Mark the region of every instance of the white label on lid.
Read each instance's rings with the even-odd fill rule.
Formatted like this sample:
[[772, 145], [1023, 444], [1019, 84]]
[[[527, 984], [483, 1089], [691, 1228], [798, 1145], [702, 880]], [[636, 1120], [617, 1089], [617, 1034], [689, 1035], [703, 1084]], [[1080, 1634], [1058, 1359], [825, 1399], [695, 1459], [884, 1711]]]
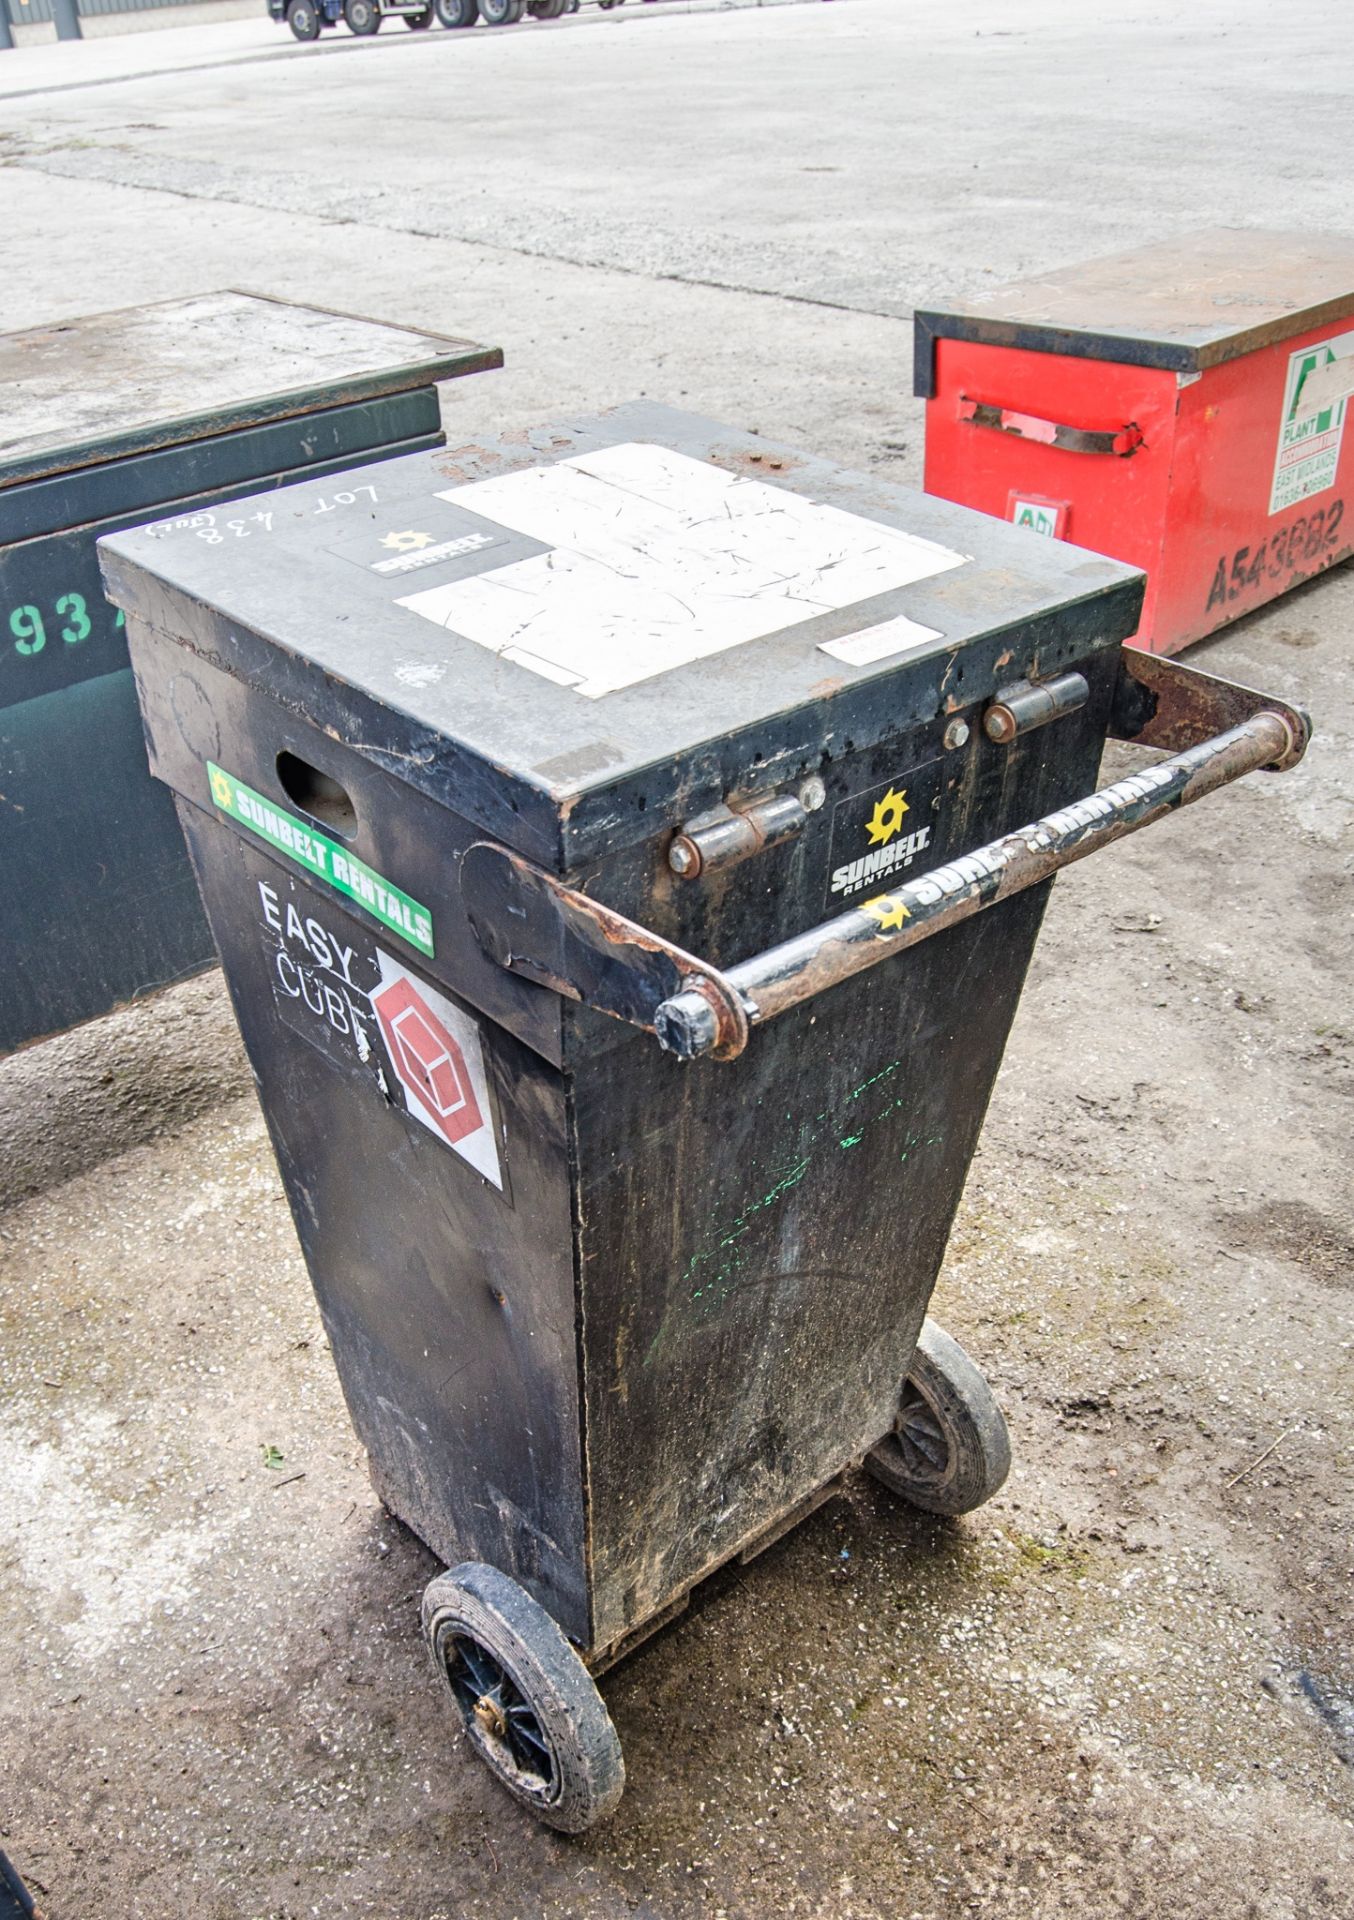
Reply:
[[939, 630], [932, 629], [901, 615], [892, 619], [841, 639], [820, 643], [820, 650], [850, 665], [866, 665], [903, 653], [913, 651], [943, 637]]
[[658, 446], [629, 443], [450, 490], [440, 497], [547, 546], [549, 552], [403, 597], [397, 603], [585, 697], [596, 698], [713, 654], [966, 564], [968, 557], [927, 540]]

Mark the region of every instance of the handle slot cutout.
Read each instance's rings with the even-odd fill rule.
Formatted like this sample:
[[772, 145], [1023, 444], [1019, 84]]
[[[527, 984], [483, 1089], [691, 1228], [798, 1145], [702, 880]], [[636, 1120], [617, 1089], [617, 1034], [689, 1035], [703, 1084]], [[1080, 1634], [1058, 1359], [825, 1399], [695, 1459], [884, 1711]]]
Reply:
[[276, 768], [279, 781], [284, 791], [299, 809], [342, 838], [350, 838], [357, 832], [358, 820], [355, 806], [348, 792], [336, 779], [286, 749], [277, 754]]

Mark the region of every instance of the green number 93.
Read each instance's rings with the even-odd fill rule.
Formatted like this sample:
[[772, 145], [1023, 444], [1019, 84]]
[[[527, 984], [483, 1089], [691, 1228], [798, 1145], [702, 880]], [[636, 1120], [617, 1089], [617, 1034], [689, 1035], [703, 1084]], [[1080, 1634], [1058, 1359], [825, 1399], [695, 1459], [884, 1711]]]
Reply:
[[[15, 608], [9, 613], [9, 628], [15, 639], [16, 650], [23, 656], [30, 657], [43, 651], [48, 638], [42, 612], [34, 605], [26, 604]], [[87, 639], [93, 629], [84, 596], [72, 591], [58, 599], [55, 606], [56, 615], [69, 623], [60, 628], [61, 639], [67, 644], [76, 645]]]

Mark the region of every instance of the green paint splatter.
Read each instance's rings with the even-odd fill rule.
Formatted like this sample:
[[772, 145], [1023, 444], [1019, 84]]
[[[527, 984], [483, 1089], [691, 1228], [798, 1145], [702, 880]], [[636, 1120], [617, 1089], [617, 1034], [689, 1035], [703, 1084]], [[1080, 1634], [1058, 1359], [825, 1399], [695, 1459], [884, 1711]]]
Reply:
[[844, 1103], [856, 1100], [872, 1086], [898, 1071], [902, 1064], [901, 1060], [897, 1060], [874, 1074], [844, 1096]]
[[[802, 1181], [810, 1165], [809, 1157], [805, 1156], [795, 1162], [775, 1183], [767, 1193], [751, 1203], [730, 1223], [728, 1231], [722, 1234], [716, 1243], [716, 1248], [726, 1248], [734, 1245], [749, 1229], [757, 1214], [776, 1204], [784, 1195]], [[691, 1259], [682, 1279], [690, 1281], [700, 1266], [715, 1256], [714, 1250], [698, 1250]], [[711, 1281], [694, 1290], [691, 1297], [697, 1299], [729, 1272], [728, 1263], [713, 1276]], [[735, 1255], [734, 1266], [739, 1264]]]
[[[842, 1111], [897, 1074], [904, 1064], [900, 1058], [882, 1067], [843, 1094], [831, 1106], [804, 1120], [787, 1111], [786, 1124], [799, 1126], [806, 1150], [776, 1172], [769, 1188], [715, 1229], [706, 1243], [692, 1254], [680, 1283], [689, 1289], [688, 1298], [703, 1319], [713, 1314], [741, 1281], [748, 1256], [743, 1242], [757, 1225], [804, 1181], [818, 1147], [835, 1140], [839, 1151], [851, 1150], [863, 1143], [871, 1129], [909, 1103], [905, 1092], [858, 1116], [854, 1130], [840, 1132]], [[666, 1317], [646, 1352], [645, 1363], [651, 1362], [664, 1340], [668, 1322]], [[917, 1135], [910, 1136], [898, 1159], [903, 1162], [919, 1143]], [[937, 1144], [942, 1136], [933, 1135], [926, 1144]]]

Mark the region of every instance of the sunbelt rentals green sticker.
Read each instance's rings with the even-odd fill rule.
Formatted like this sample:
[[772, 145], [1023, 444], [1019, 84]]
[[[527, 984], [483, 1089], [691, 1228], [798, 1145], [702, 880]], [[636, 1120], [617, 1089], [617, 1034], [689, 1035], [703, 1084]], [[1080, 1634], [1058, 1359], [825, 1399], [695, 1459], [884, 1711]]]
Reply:
[[430, 911], [313, 826], [282, 809], [209, 760], [207, 767], [212, 798], [221, 812], [242, 825], [303, 868], [369, 911], [375, 918], [428, 957], [435, 955]]

